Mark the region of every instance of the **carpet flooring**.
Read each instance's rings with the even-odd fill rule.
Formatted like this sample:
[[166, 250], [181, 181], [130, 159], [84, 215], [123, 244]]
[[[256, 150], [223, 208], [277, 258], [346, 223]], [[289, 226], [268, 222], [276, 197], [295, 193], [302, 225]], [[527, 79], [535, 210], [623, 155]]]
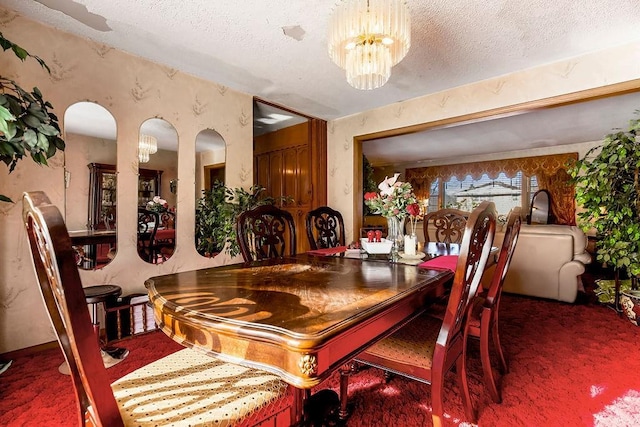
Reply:
[[[511, 371], [502, 378], [503, 404], [494, 404], [483, 386], [477, 345], [472, 345], [469, 363], [471, 392], [478, 415], [477, 426], [630, 426], [640, 426], [640, 329], [610, 309], [583, 297], [576, 305], [509, 295], [503, 297], [500, 321], [504, 348]], [[58, 350], [51, 350], [16, 359], [8, 370], [0, 376], [0, 426], [77, 426], [76, 406], [70, 379], [58, 373], [57, 369], [64, 359]], [[397, 377], [386, 384], [381, 370], [369, 368], [351, 377], [349, 393], [353, 411], [347, 426], [431, 426], [429, 385]], [[155, 359], [177, 350], [181, 347], [158, 331], [120, 343], [131, 351], [128, 358], [107, 371], [113, 380]], [[465, 419], [453, 374], [447, 374], [444, 404], [448, 425], [471, 426]], [[320, 386], [338, 389], [338, 376], [334, 375]]]

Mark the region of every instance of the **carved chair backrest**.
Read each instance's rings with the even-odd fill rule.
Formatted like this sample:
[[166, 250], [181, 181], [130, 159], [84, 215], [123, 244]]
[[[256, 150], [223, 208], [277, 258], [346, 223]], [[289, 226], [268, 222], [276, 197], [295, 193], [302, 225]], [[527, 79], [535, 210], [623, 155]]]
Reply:
[[345, 245], [345, 235], [344, 222], [341, 213], [327, 206], [321, 206], [309, 212], [306, 217], [306, 232], [309, 243], [312, 250], [330, 248]]
[[521, 213], [521, 207], [515, 207], [509, 212], [505, 229], [504, 237], [498, 259], [489, 288], [485, 297], [484, 307], [488, 308], [498, 305], [502, 291], [503, 284], [517, 243], [522, 222]]
[[160, 217], [157, 212], [138, 207], [138, 232], [137, 234], [138, 252], [142, 258], [149, 262], [153, 262], [154, 251], [153, 247], [157, 230], [160, 225]]
[[242, 256], [246, 262], [279, 257], [296, 254], [296, 232], [292, 214], [272, 205], [263, 205], [241, 213], [238, 217], [236, 224], [237, 239]]
[[469, 306], [477, 291], [490, 254], [493, 241], [495, 235], [497, 214], [494, 203], [485, 201], [470, 213], [463, 235], [452, 287], [439, 336], [437, 342], [437, 347], [441, 347], [440, 351], [449, 347], [454, 340], [461, 338], [464, 332], [463, 328]]
[[[423, 229], [425, 242], [435, 241], [441, 243], [455, 243], [459, 244], [462, 242], [466, 224], [469, 217], [470, 213], [465, 211], [454, 209], [443, 209], [431, 212], [425, 215], [423, 221]], [[431, 234], [436, 238], [432, 239]]]
[[28, 237], [34, 267], [44, 302], [69, 368], [80, 409], [79, 414], [79, 425], [85, 425], [85, 414], [89, 405], [97, 419], [105, 426], [122, 426], [123, 424], [109, 381], [93, 329], [80, 278], [74, 259], [74, 253], [65, 223], [57, 207], [53, 205], [43, 192], [30, 192], [23, 195], [23, 218]]

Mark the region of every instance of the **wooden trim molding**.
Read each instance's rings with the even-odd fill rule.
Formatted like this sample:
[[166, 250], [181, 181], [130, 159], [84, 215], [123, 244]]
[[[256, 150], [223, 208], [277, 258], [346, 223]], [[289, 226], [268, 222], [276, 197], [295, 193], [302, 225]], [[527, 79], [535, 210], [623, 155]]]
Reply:
[[568, 105], [637, 92], [640, 92], [640, 78], [628, 81], [555, 96], [462, 115], [423, 123], [366, 134], [354, 136], [353, 197], [353, 230], [359, 230], [362, 225], [363, 214], [362, 209], [363, 192], [362, 173], [362, 157], [363, 153], [362, 144], [369, 140], [391, 137], [420, 132], [427, 130], [439, 129], [517, 115], [535, 111]]

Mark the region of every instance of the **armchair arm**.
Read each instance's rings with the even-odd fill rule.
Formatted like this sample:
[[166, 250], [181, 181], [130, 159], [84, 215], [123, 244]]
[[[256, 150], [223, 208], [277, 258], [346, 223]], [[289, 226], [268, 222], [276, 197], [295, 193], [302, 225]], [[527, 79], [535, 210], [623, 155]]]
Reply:
[[580, 276], [585, 270], [585, 265], [579, 261], [574, 260], [565, 264], [560, 268], [559, 273], [558, 300], [571, 303], [575, 302], [578, 290], [581, 284], [581, 280]]

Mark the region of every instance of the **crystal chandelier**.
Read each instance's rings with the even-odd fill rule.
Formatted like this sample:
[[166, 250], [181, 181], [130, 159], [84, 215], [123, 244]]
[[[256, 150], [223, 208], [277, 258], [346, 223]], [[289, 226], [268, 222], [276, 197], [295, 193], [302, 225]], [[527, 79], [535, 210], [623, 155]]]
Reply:
[[157, 151], [157, 139], [151, 135], [141, 134], [139, 139], [138, 152], [139, 162], [144, 163], [148, 162], [150, 158], [150, 154], [155, 154]]
[[391, 68], [404, 58], [410, 47], [410, 21], [409, 10], [404, 0], [341, 0], [336, 6], [330, 19], [328, 42], [328, 49], [330, 57], [337, 65], [346, 70], [347, 82], [356, 89], [367, 90], [379, 88], [387, 82], [391, 74]]

